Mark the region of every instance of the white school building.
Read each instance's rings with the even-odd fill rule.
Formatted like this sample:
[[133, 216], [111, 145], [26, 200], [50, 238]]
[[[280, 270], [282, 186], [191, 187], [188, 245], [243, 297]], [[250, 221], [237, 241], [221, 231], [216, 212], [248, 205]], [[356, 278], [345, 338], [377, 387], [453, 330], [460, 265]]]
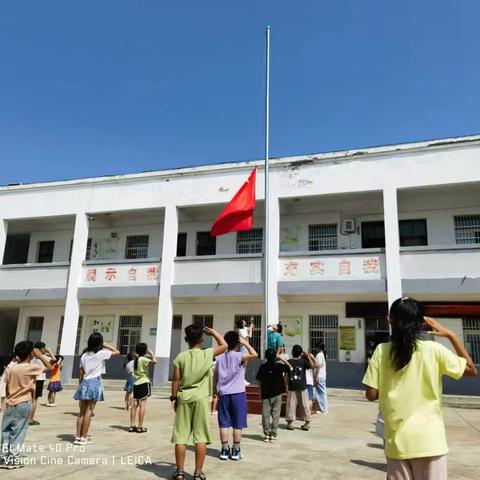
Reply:
[[[265, 330], [262, 276], [264, 210], [263, 161], [252, 161], [124, 175], [0, 187], [0, 356], [7, 356], [19, 340], [43, 341], [66, 358], [64, 373], [68, 379], [78, 373], [78, 358], [90, 333], [96, 328], [125, 355], [140, 341], [146, 341], [159, 358], [154, 374], [156, 385], [167, 383], [172, 359], [185, 347], [182, 329], [191, 322], [212, 326], [222, 333], [233, 328], [236, 318], [255, 319], [254, 346], [263, 351]], [[287, 349], [296, 343], [314, 352], [320, 340], [327, 344], [328, 378], [331, 386], [359, 387], [367, 359], [375, 345], [389, 336], [385, 318], [389, 303], [403, 294], [422, 300], [427, 314], [440, 318], [466, 344], [476, 362], [480, 364], [480, 136], [467, 137], [276, 159], [270, 161], [269, 256], [269, 309], [272, 321], [282, 321]], [[258, 164], [257, 205], [254, 230], [214, 238], [209, 235], [211, 225], [254, 167]], [[480, 393], [479, 378], [446, 383], [447, 392]], [[106, 378], [123, 378], [123, 359], [114, 359], [107, 364]]]

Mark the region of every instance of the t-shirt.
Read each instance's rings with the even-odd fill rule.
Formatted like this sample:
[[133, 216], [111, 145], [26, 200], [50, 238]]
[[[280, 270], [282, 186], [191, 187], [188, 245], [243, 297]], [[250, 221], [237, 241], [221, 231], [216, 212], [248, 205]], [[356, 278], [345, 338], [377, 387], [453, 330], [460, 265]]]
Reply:
[[235, 394], [245, 392], [245, 368], [242, 362], [242, 358], [244, 353], [236, 351], [228, 351], [216, 358], [215, 366], [215, 370], [217, 377], [217, 390], [220, 395], [224, 395]]
[[310, 363], [305, 359], [302, 358], [298, 359], [292, 359], [288, 361], [292, 367], [292, 369], [289, 373], [289, 382], [288, 387], [290, 391], [302, 391], [307, 388], [306, 373], [305, 373], [307, 369], [311, 369]]
[[146, 357], [142, 356], [138, 358], [137, 367], [134, 372], [135, 380], [134, 385], [140, 385], [145, 383], [150, 382], [149, 371], [150, 359]]
[[110, 359], [112, 355], [112, 351], [108, 349], [102, 349], [95, 353], [90, 351], [84, 353], [81, 357], [80, 362], [80, 366], [84, 372], [84, 379], [86, 380], [98, 377], [104, 372], [104, 361]]
[[249, 338], [249, 329], [247, 327], [243, 327], [238, 329], [238, 335], [242, 338], [246, 339]]
[[134, 374], [134, 360], [132, 360], [128, 362], [127, 363], [125, 366], [125, 371], [128, 376]]
[[178, 395], [178, 399], [183, 403], [190, 403], [204, 398], [208, 398], [210, 394], [210, 385], [211, 369], [213, 361], [213, 348], [201, 349], [193, 348], [179, 354], [174, 361], [174, 365], [180, 369], [180, 378]]
[[314, 377], [312, 369], [307, 369], [305, 372], [306, 380], [306, 384], [312, 386], [314, 385]]
[[276, 332], [269, 330], [267, 336], [267, 348], [271, 348], [275, 350], [277, 352], [280, 347], [284, 347], [284, 342], [282, 336], [277, 332]]
[[[36, 358], [33, 358], [30, 363], [34, 365], [40, 366], [44, 368], [44, 364], [43, 363], [40, 359]], [[46, 373], [43, 369], [42, 373], [37, 376], [36, 380], [41, 381], [45, 381], [46, 379]]]
[[54, 364], [51, 373], [50, 382], [56, 382], [60, 381], [61, 376], [61, 372], [60, 365], [58, 364]]
[[324, 353], [321, 351], [316, 355], [315, 359], [317, 364], [320, 368], [317, 371], [317, 379], [318, 381], [325, 380], [326, 378], [326, 361]]
[[289, 367], [283, 363], [279, 362], [266, 362], [260, 366], [256, 378], [261, 384], [261, 395], [262, 399], [266, 399], [275, 397], [285, 392], [285, 387], [284, 374], [289, 372]]
[[457, 380], [461, 378], [466, 366], [466, 360], [458, 356], [437, 342], [429, 341], [417, 341], [417, 346], [409, 363], [401, 370], [395, 370], [391, 361], [390, 353], [392, 346], [392, 342], [379, 344], [374, 352], [363, 380], [363, 384], [379, 390], [380, 409], [384, 417], [385, 425], [385, 454], [387, 458], [398, 459], [407, 459], [445, 455], [448, 451], [442, 409], [442, 376], [446, 375]]
[[27, 401], [31, 401], [35, 393], [36, 377], [46, 370], [44, 365], [40, 366], [30, 363], [19, 363], [9, 368], [6, 372], [6, 388], [7, 392], [6, 401], [6, 405], [11, 406]]

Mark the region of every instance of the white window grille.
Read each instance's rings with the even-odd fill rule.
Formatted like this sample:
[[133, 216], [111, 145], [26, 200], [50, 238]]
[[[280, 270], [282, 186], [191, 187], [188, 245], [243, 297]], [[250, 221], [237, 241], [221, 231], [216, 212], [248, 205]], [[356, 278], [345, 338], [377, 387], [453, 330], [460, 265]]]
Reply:
[[262, 351], [261, 344], [262, 328], [262, 324], [261, 315], [241, 314], [236, 314], [234, 317], [234, 329], [236, 329], [237, 324], [240, 320], [244, 320], [248, 328], [253, 318], [254, 325], [252, 337], [250, 340], [250, 344], [257, 352], [261, 357]]
[[249, 231], [243, 231], [237, 232], [237, 254], [245, 254], [260, 253], [262, 252], [263, 234], [263, 230], [260, 228], [255, 228]]
[[136, 346], [141, 340], [142, 316], [120, 316], [118, 339], [118, 348], [120, 351], [121, 355], [127, 355], [129, 352], [134, 351]]
[[337, 224], [325, 224], [321, 225], [320, 224], [316, 225], [309, 225], [309, 251], [330, 250], [337, 250]]
[[310, 352], [315, 354], [318, 353], [318, 344], [324, 343], [328, 359], [338, 359], [338, 315], [309, 315], [309, 336]]
[[125, 259], [135, 259], [148, 258], [149, 235], [135, 235], [133, 236], [127, 236], [126, 240]]
[[480, 215], [465, 215], [463, 216], [454, 216], [455, 232], [455, 238], [457, 244], [480, 244]]
[[464, 340], [465, 345], [472, 359], [475, 364], [480, 364], [480, 317], [476, 318], [464, 318], [462, 321]]

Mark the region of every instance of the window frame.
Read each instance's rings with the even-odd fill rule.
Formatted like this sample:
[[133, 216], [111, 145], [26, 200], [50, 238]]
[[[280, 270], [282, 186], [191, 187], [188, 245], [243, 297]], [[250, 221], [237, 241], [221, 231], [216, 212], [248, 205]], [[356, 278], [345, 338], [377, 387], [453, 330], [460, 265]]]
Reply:
[[[187, 246], [188, 236], [187, 232], [179, 232], [177, 235], [176, 257], [185, 257], [187, 252]], [[180, 250], [181, 245], [180, 238], [184, 239], [182, 247], [182, 250]]]
[[[237, 232], [236, 241], [236, 254], [254, 254], [263, 253], [263, 228], [258, 227], [250, 230], [242, 231]], [[257, 238], [253, 237], [257, 234]], [[246, 238], [240, 238], [242, 237], [248, 237]]]
[[250, 324], [250, 320], [253, 316], [254, 324], [252, 338], [250, 341], [251, 346], [255, 349], [260, 357], [262, 350], [262, 327], [263, 329], [262, 314], [234, 314], [234, 322], [233, 327], [235, 331], [237, 323], [240, 319], [246, 320], [248, 327]]
[[[196, 256], [211, 256], [216, 255], [216, 237], [212, 237], [210, 234], [210, 231], [197, 231], [196, 234], [196, 251], [195, 249]], [[200, 236], [205, 239], [210, 237], [212, 245], [206, 246], [208, 245], [202, 246], [200, 244]], [[200, 248], [203, 248], [205, 253], [200, 253]], [[209, 248], [212, 250], [205, 250]]]
[[[135, 350], [136, 345], [141, 342], [143, 322], [143, 315], [120, 315], [119, 318], [118, 334], [117, 339], [117, 347], [121, 355], [126, 355]], [[127, 336], [127, 343], [123, 342]], [[128, 324], [132, 322], [132, 326]]]
[[[319, 251], [338, 250], [338, 223], [326, 223], [324, 224], [308, 224], [308, 247], [309, 251]], [[332, 232], [325, 232], [325, 234], [320, 234], [321, 229], [334, 229], [334, 233]], [[314, 242], [317, 242], [317, 248], [315, 248]], [[314, 230], [317, 230], [317, 235], [314, 234]]]
[[[38, 240], [37, 251], [37, 259], [36, 263], [53, 263], [55, 248], [55, 240], [40, 240], [39, 242]], [[46, 247], [45, 246], [51, 247], [51, 253], [50, 251], [44, 252], [42, 252], [42, 247]], [[47, 252], [52, 257], [48, 256], [49, 260], [45, 259], [43, 259], [43, 255], [46, 259], [47, 257], [46, 256]]]
[[[428, 227], [426, 218], [418, 218], [416, 219], [405, 219], [399, 220], [399, 239], [401, 247], [418, 246], [428, 246]], [[418, 238], [422, 238], [418, 235], [409, 237], [402, 236], [402, 225], [409, 223], [413, 224], [415, 222], [422, 223], [424, 227], [424, 243], [415, 243], [405, 244], [406, 237], [411, 239]]]
[[[144, 259], [148, 258], [149, 249], [150, 243], [150, 235], [146, 234], [139, 235], [127, 235], [125, 245], [125, 253], [124, 258], [127, 260]], [[136, 244], [130, 244], [135, 241], [139, 243]]]
[[[316, 345], [318, 341], [323, 341], [326, 347], [327, 359], [332, 360], [339, 360], [339, 346], [338, 342], [339, 338], [339, 316], [334, 314], [309, 314], [309, 342], [310, 352], [316, 355], [318, 352]], [[318, 325], [312, 326], [315, 320], [318, 320]], [[311, 335], [315, 333], [318, 335]]]
[[[454, 215], [454, 227], [455, 243], [458, 245], [476, 245], [480, 244], [480, 214], [469, 214], [465, 215]], [[474, 221], [473, 225], [459, 225], [460, 221], [466, 222], [470, 219], [476, 219], [476, 224]]]
[[[470, 355], [473, 361], [476, 365], [480, 365], [480, 317], [471, 317], [467, 318], [462, 318], [462, 329], [464, 340], [465, 347]], [[471, 344], [468, 340], [469, 337], [475, 337], [472, 339], [473, 345], [473, 349]]]

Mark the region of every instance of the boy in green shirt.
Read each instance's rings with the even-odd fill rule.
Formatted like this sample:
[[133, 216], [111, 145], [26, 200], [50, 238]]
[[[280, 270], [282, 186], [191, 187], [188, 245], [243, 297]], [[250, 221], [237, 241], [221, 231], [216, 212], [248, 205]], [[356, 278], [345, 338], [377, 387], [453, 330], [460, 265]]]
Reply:
[[[209, 404], [211, 367], [213, 363], [213, 358], [227, 351], [227, 344], [221, 335], [213, 329], [207, 327], [203, 328], [196, 325], [191, 325], [185, 328], [185, 339], [190, 349], [179, 354], [174, 362], [174, 371], [171, 400], [173, 408], [176, 413], [171, 442], [175, 444], [175, 453], [177, 469], [173, 476], [173, 480], [185, 480], [184, 465], [187, 446], [192, 435], [195, 446], [195, 467], [194, 480], [203, 480], [207, 478], [202, 471], [207, 449], [207, 444], [211, 442]], [[204, 339], [204, 334], [214, 337], [217, 343], [217, 348], [201, 349]]]

